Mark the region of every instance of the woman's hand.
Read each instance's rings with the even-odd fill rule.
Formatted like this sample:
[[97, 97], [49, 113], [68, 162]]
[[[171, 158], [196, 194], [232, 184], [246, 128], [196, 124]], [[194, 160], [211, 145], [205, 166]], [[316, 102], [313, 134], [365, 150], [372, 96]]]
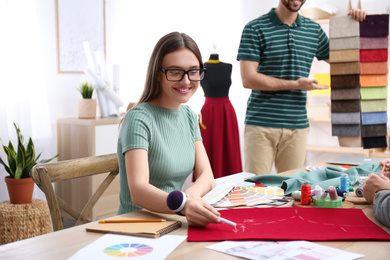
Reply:
[[348, 14], [349, 15], [350, 15], [356, 20], [360, 22], [361, 22], [365, 20], [367, 15], [367, 11], [366, 10], [358, 9], [351, 9]]
[[200, 197], [191, 196], [187, 198], [186, 207], [180, 212], [185, 215], [187, 219], [188, 225], [193, 226], [204, 226], [210, 223], [220, 222], [219, 218], [220, 214], [216, 209], [206, 202]]
[[382, 167], [385, 167], [383, 174], [385, 176], [389, 178], [390, 178], [390, 159], [386, 159], [382, 161], [380, 162], [382, 163], [380, 163]]

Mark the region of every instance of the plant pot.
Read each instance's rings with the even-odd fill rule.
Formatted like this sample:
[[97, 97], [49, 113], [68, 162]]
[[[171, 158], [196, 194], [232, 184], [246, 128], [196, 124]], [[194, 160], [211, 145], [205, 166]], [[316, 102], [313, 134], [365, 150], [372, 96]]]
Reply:
[[95, 119], [96, 117], [96, 99], [80, 99], [78, 105], [78, 117], [81, 119]]
[[32, 199], [33, 192], [34, 186], [34, 182], [32, 178], [13, 179], [13, 178], [9, 176], [5, 176], [5, 181], [7, 185], [8, 193], [9, 193], [10, 201], [13, 204], [22, 204], [31, 203]]

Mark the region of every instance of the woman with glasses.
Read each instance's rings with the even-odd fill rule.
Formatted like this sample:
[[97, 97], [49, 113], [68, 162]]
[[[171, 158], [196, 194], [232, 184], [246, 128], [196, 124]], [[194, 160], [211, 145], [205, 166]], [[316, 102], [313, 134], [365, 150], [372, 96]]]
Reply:
[[[128, 111], [121, 124], [118, 142], [118, 157], [120, 173], [120, 206], [117, 214], [122, 214], [143, 208], [160, 213], [175, 213], [186, 216], [189, 225], [202, 226], [212, 222], [220, 222], [218, 211], [200, 198], [212, 188], [213, 174], [201, 137], [196, 113], [191, 110], [185, 103], [193, 96], [205, 74], [200, 52], [196, 43], [186, 34], [174, 32], [163, 36], [156, 45], [150, 58], [144, 91], [137, 105]], [[192, 172], [195, 180], [193, 185], [183, 192], [180, 191], [186, 179]]]

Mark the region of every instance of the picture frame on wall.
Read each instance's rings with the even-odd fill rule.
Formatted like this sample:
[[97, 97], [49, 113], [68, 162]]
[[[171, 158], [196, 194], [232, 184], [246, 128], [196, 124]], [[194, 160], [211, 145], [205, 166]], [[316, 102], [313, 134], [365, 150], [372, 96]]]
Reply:
[[83, 42], [88, 40], [90, 48], [93, 52], [98, 51], [103, 51], [104, 55], [106, 53], [105, 30], [105, 1], [103, 0], [98, 1], [94, 0], [85, 0], [81, 1], [77, 0], [56, 0], [57, 46], [57, 53], [58, 73], [82, 73], [88, 66], [87, 59], [84, 50]]

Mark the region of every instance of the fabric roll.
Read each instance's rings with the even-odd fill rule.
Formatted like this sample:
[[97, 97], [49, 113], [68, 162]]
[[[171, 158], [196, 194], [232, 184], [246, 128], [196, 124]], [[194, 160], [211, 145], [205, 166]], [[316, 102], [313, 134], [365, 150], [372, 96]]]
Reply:
[[383, 99], [387, 99], [388, 97], [388, 93], [387, 86], [383, 87], [374, 87], [364, 88], [360, 88], [361, 98], [363, 100], [370, 100]]
[[354, 86], [356, 87], [340, 88], [332, 88], [331, 91], [331, 100], [353, 100], [360, 99], [360, 87], [358, 86]]
[[331, 88], [348, 87], [354, 87], [359, 86], [360, 88], [360, 80], [359, 73], [352, 75], [331, 75]]
[[344, 125], [355, 124], [360, 124], [360, 112], [352, 112], [350, 113], [331, 113], [331, 123], [335, 125], [338, 124]]
[[332, 125], [332, 136], [346, 136], [353, 137], [360, 136], [360, 125], [358, 124], [356, 125]]
[[354, 37], [335, 38], [330, 38], [329, 41], [329, 46], [330, 50], [344, 50], [355, 49], [359, 49], [360, 45], [360, 43], [359, 36], [352, 36]]
[[365, 20], [361, 22], [360, 23], [360, 36], [363, 37], [384, 37], [389, 35], [389, 14], [380, 14], [376, 15], [367, 15]]
[[331, 63], [330, 66], [330, 71], [331, 75], [343, 75], [358, 74], [360, 73], [359, 62], [346, 62], [344, 63]]
[[331, 102], [331, 112], [334, 113], [353, 112], [360, 112], [360, 100], [335, 100]]
[[360, 84], [362, 88], [365, 87], [376, 87], [387, 86], [388, 84], [388, 75], [386, 74], [382, 74], [378, 75], [360, 75]]
[[387, 110], [387, 100], [385, 99], [381, 99], [379, 100], [361, 100], [361, 111], [362, 113], [379, 112], [386, 112]]
[[388, 62], [386, 61], [384, 62], [361, 62], [360, 65], [360, 74], [387, 74], [388, 72]]
[[359, 36], [359, 22], [351, 17], [352, 16], [339, 16], [337, 17], [332, 17], [330, 18], [329, 29], [329, 38], [342, 38], [355, 36]]
[[329, 54], [329, 62], [332, 63], [348, 62], [352, 62], [359, 61], [359, 49], [353, 49], [351, 50], [331, 50]]
[[361, 137], [359, 136], [354, 137], [338, 136], [339, 146], [342, 147], [362, 147]]
[[361, 124], [364, 125], [369, 125], [382, 124], [386, 124], [387, 122], [387, 112], [372, 112], [370, 113], [361, 113]]
[[387, 125], [385, 124], [379, 124], [375, 125], [363, 125], [361, 129], [361, 136], [364, 137], [375, 137], [386, 136], [387, 134]]
[[388, 36], [384, 36], [386, 37], [360, 37], [359, 41], [360, 43], [358, 48], [363, 49], [384, 49], [388, 48]]
[[384, 62], [388, 60], [388, 49], [372, 49], [374, 50], [368, 49], [370, 50], [360, 50], [360, 62]]
[[377, 148], [387, 148], [387, 140], [386, 136], [382, 136], [384, 137], [374, 137], [362, 138], [362, 142], [363, 146], [364, 149]]

